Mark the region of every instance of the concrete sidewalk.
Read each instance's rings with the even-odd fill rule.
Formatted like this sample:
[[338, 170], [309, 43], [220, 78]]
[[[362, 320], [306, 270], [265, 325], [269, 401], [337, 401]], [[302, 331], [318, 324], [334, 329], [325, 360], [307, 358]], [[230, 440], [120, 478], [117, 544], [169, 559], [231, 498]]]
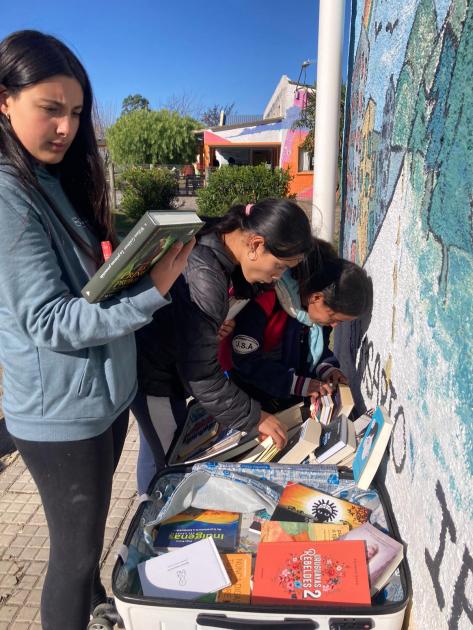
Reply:
[[[20, 456], [15, 452], [0, 458], [2, 469], [0, 473], [0, 630], [41, 630], [39, 607], [42, 586], [46, 570], [49, 551], [48, 531], [44, 514], [36, 488]], [[111, 575], [115, 560], [115, 553], [123, 541], [130, 521], [138, 506], [135, 476], [138, 447], [138, 433], [135, 420], [130, 415], [130, 425], [122, 456], [114, 480], [111, 506], [105, 533], [105, 543], [102, 558], [102, 576], [104, 584], [111, 596]]]

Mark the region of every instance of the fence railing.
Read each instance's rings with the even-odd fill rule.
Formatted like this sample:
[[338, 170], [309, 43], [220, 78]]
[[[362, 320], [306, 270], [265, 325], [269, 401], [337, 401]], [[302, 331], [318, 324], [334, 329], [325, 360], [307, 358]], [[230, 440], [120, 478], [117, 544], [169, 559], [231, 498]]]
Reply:
[[[176, 176], [177, 192], [178, 196], [192, 196], [196, 194], [197, 190], [203, 186], [205, 182], [205, 177], [199, 174], [189, 175], [183, 175], [182, 172], [183, 165], [159, 165], [146, 164], [142, 165], [134, 165], [144, 169], [163, 168], [167, 168]], [[120, 206], [122, 195], [120, 188], [117, 184], [117, 179], [129, 166], [119, 165], [110, 162], [106, 171], [111, 203], [113, 208], [119, 208]]]
[[231, 114], [225, 117], [225, 125], [234, 125], [239, 124], [250, 123], [262, 120], [263, 116], [262, 114]]

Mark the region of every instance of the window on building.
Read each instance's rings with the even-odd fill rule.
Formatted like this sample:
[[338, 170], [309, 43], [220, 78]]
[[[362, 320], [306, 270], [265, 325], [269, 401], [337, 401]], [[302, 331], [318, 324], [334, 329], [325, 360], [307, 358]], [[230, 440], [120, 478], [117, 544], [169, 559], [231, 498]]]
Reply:
[[298, 164], [298, 172], [307, 171], [313, 171], [313, 154], [306, 151], [299, 147]]

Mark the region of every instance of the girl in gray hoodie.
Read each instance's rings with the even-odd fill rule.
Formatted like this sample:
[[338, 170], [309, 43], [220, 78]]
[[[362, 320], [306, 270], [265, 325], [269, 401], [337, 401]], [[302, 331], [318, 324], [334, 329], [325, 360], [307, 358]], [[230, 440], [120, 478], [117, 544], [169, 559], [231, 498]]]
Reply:
[[89, 617], [89, 610], [106, 599], [98, 570], [114, 472], [123, 446], [128, 420], [128, 408], [136, 393], [136, 357], [134, 331], [151, 321], [153, 313], [170, 302], [164, 296], [182, 271], [193, 244], [175, 246], [141, 281], [112, 299], [93, 305], [81, 297], [81, 289], [102, 263], [101, 241], [116, 243], [108, 203], [105, 179], [92, 124], [92, 91], [85, 69], [69, 49], [57, 39], [35, 31], [20, 31], [0, 41], [0, 362], [4, 371], [4, 412], [7, 426], [38, 487], [48, 522], [50, 538], [50, 560], [42, 594], [41, 611], [43, 630], [85, 630]]

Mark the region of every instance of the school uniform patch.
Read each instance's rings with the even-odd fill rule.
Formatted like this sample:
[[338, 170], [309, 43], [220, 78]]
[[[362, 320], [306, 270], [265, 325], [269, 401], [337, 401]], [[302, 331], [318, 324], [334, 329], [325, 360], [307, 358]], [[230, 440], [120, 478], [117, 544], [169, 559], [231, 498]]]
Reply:
[[255, 351], [259, 348], [259, 344], [257, 340], [253, 338], [246, 335], [239, 335], [234, 337], [232, 341], [232, 346], [234, 351], [239, 354], [247, 354]]

